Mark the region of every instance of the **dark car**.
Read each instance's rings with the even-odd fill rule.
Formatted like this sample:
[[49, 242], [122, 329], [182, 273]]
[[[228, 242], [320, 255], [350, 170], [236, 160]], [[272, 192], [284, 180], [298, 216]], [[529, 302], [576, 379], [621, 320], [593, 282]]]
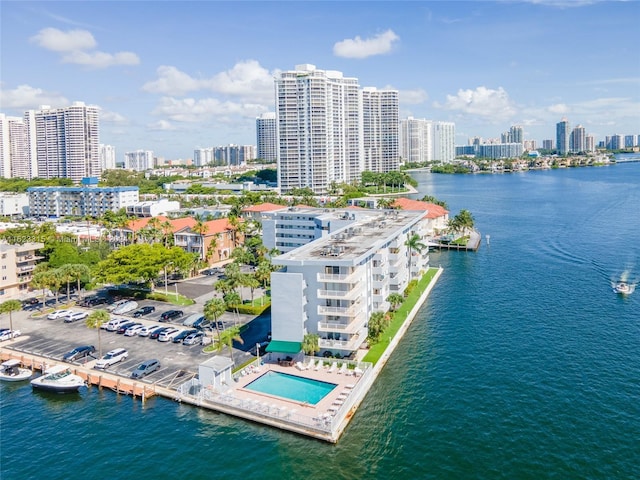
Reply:
[[162, 314], [160, 318], [160, 321], [169, 321], [183, 316], [183, 311], [177, 310], [170, 310], [163, 313]]
[[186, 329], [188, 330], [184, 330], [173, 338], [172, 341], [174, 343], [182, 343], [183, 340], [190, 335], [197, 332], [199, 330], [193, 329]]
[[200, 329], [204, 329], [208, 327], [211, 323], [210, 321], [205, 318], [199, 318], [194, 322], [192, 326], [195, 328]]
[[131, 327], [136, 325], [140, 325], [140, 323], [136, 322], [128, 322], [123, 324], [117, 329], [116, 333], [119, 334], [124, 334], [127, 329]]
[[157, 329], [151, 332], [149, 336], [150, 339], [155, 339], [157, 340], [160, 335], [171, 327], [162, 327], [164, 328]]
[[83, 346], [79, 346], [67, 353], [63, 356], [63, 360], [68, 361], [75, 361], [85, 357], [90, 356], [95, 352], [95, 347], [91, 345], [87, 345]]
[[141, 378], [153, 372], [161, 367], [160, 362], [156, 359], [151, 359], [143, 362], [132, 372], [131, 377], [134, 378]]
[[79, 302], [78, 301], [78, 305], [82, 306], [89, 307], [100, 305], [108, 303], [108, 299], [104, 297], [92, 296], [86, 298]]
[[133, 312], [132, 316], [136, 318], [146, 315], [155, 311], [155, 307], [153, 306], [144, 306]]
[[220, 270], [216, 268], [212, 268], [202, 271], [202, 274], [209, 276], [213, 276], [218, 274], [219, 272], [220, 274]]

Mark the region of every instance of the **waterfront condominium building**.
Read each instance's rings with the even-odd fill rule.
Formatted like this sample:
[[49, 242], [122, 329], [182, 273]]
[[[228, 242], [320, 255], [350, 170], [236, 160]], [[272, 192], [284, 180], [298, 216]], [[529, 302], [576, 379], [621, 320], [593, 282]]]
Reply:
[[560, 155], [564, 155], [568, 153], [570, 149], [570, 126], [568, 120], [564, 117], [560, 122], [556, 124], [556, 142], [557, 150]]
[[543, 140], [542, 143], [543, 144], [542, 148], [546, 150], [553, 150], [554, 148], [554, 144], [553, 140], [547, 139], [545, 140]]
[[318, 194], [327, 193], [333, 183], [348, 183], [359, 181], [365, 166], [380, 171], [387, 171], [398, 168], [398, 93], [392, 90], [360, 89], [357, 78], [345, 77], [341, 72], [317, 69], [314, 65], [296, 65], [296, 70], [282, 72], [276, 79], [276, 101], [278, 182], [281, 192], [286, 193], [295, 188], [309, 188]]
[[276, 116], [275, 112], [267, 112], [257, 117], [256, 122], [257, 158], [267, 162], [275, 162], [277, 158], [277, 139]]
[[0, 114], [0, 176], [4, 178], [23, 178], [29, 180], [37, 176], [37, 165], [32, 156], [29, 146], [29, 142], [28, 127], [23, 118], [19, 117], [13, 117]]
[[129, 152], [125, 152], [125, 168], [128, 169], [141, 172], [144, 171], [149, 170], [154, 168], [154, 156], [153, 151], [147, 150], [135, 150], [137, 151]]
[[361, 90], [362, 100], [362, 106], [364, 170], [376, 172], [387, 172], [399, 170], [399, 102], [397, 90], [379, 90], [374, 87], [366, 87]]
[[501, 137], [501, 143], [524, 143], [523, 134], [523, 128], [520, 126], [512, 126], [509, 131], [502, 134]]
[[586, 133], [585, 128], [581, 125], [577, 125], [572, 131], [570, 135], [570, 151], [573, 153], [581, 153], [586, 151]]
[[111, 145], [101, 144], [99, 146], [99, 153], [101, 169], [102, 170], [116, 169], [116, 156], [115, 147]]
[[103, 215], [108, 210], [116, 212], [120, 209], [139, 202], [139, 190], [138, 186], [114, 187], [100, 187], [84, 185], [71, 187], [29, 187], [27, 191], [29, 198], [29, 208], [31, 216], [40, 217], [87, 216], [95, 217]]
[[81, 102], [75, 102], [69, 107], [55, 109], [45, 106], [33, 113], [27, 112], [24, 117], [34, 122], [35, 148], [38, 176], [44, 178], [69, 178], [76, 182], [80, 182], [82, 178], [99, 176], [101, 171], [99, 153], [99, 108], [95, 106], [88, 106]]
[[409, 117], [400, 121], [400, 155], [405, 162], [412, 163], [422, 163], [431, 161], [433, 157], [433, 142], [432, 138], [433, 130], [433, 122], [425, 119], [417, 119]]
[[437, 121], [433, 123], [433, 160], [449, 163], [455, 159], [455, 124], [452, 122], [447, 122]]
[[328, 352], [345, 356], [355, 351], [366, 341], [368, 321], [374, 312], [386, 312], [389, 308], [388, 296], [393, 293], [402, 294], [412, 278], [418, 278], [428, 267], [429, 258], [427, 249], [420, 252], [410, 251], [407, 245], [408, 238], [415, 233], [421, 236], [421, 225], [425, 220], [425, 211], [381, 210], [349, 210], [326, 212], [320, 225], [330, 226], [335, 221], [344, 226], [304, 245], [272, 259], [273, 263], [283, 268], [271, 275], [272, 311], [272, 339], [279, 341], [301, 343], [305, 334], [317, 334], [319, 338], [320, 355]]

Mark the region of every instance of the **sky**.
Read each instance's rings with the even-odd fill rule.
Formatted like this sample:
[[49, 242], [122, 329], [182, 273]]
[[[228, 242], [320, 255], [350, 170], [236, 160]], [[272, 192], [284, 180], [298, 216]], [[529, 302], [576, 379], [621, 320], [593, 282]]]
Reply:
[[640, 135], [640, 2], [583, 0], [473, 1], [364, 1], [348, 2], [326, 1], [195, 1], [55, 1], [39, 2], [0, 0], [0, 113], [19, 116], [42, 105], [65, 107], [77, 100], [100, 107], [100, 142], [115, 146], [119, 162], [127, 151], [145, 149], [167, 159], [191, 159], [195, 148], [234, 144], [255, 144], [255, 117], [274, 108], [274, 75], [304, 63], [359, 79], [360, 86], [398, 89], [401, 115], [456, 123], [456, 145], [466, 144], [469, 137], [498, 138], [513, 125], [523, 125], [525, 140], [555, 139], [555, 124], [566, 117], [572, 128], [580, 123], [598, 141], [615, 134]]

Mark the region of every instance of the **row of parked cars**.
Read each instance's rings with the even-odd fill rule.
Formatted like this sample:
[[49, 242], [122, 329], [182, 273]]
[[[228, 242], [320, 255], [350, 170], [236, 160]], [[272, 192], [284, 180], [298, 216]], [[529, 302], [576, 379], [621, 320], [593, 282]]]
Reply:
[[207, 343], [208, 339], [202, 331], [196, 328], [184, 329], [170, 326], [154, 325], [150, 325], [146, 326], [138, 322], [132, 321], [125, 318], [116, 318], [102, 325], [100, 328], [126, 336], [135, 336], [146, 337], [163, 342], [182, 343], [185, 345], [202, 345]]
[[[96, 361], [94, 368], [103, 370], [117, 363], [124, 361], [128, 356], [128, 351], [123, 348], [117, 348], [109, 351], [102, 357]], [[62, 359], [69, 362], [80, 360], [87, 357], [92, 357], [96, 350], [93, 345], [83, 345], [75, 348], [64, 355]], [[150, 359], [142, 362], [131, 374], [131, 378], [141, 378], [161, 368], [160, 362], [156, 359]]]
[[63, 319], [65, 323], [71, 323], [76, 321], [83, 320], [87, 318], [89, 314], [84, 311], [75, 310], [71, 309], [63, 309], [61, 310], [57, 310], [47, 315], [47, 319], [52, 320]]

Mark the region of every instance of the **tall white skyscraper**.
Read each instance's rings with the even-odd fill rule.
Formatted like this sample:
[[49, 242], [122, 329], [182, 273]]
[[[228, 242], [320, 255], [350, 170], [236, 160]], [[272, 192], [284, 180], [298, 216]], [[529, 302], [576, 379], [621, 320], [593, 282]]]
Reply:
[[[378, 172], [387, 172], [399, 169], [399, 102], [397, 90], [379, 90], [373, 87], [367, 87], [362, 90], [362, 105], [364, 170]], [[359, 180], [359, 176], [353, 180]]]
[[[46, 106], [32, 113], [28, 112], [24, 115], [29, 124], [28, 140], [35, 149], [37, 164], [38, 176], [45, 178], [70, 178], [75, 182], [79, 182], [82, 178], [99, 176], [101, 171], [99, 153], [99, 108], [95, 106], [88, 106], [81, 102], [74, 102], [72, 106], [54, 109]], [[33, 140], [35, 134], [35, 146]], [[35, 125], [31, 125], [32, 120]]]
[[136, 171], [143, 171], [148, 170], [154, 168], [154, 160], [153, 151], [145, 150], [138, 150], [131, 152], [125, 152], [125, 168], [130, 169]]
[[560, 155], [564, 155], [568, 153], [570, 149], [570, 127], [569, 122], [565, 117], [561, 121], [556, 124], [556, 147]]
[[[368, 89], [360, 91], [357, 78], [345, 77], [339, 71], [319, 70], [312, 64], [297, 65], [295, 70], [282, 72], [276, 79], [276, 112], [278, 139], [278, 181], [281, 192], [288, 192], [295, 188], [307, 187], [320, 194], [326, 193], [333, 183], [349, 183], [360, 178], [366, 162], [377, 171], [389, 171], [397, 163], [398, 143], [397, 125], [398, 113], [397, 92]], [[390, 147], [396, 151], [387, 152]], [[365, 154], [365, 141], [368, 146]]]
[[28, 137], [28, 127], [23, 118], [7, 116], [0, 113], [0, 175], [4, 178], [10, 178], [15, 177], [29, 180], [37, 176], [37, 166], [32, 159]]
[[433, 123], [433, 160], [445, 162], [452, 162], [455, 158], [455, 124], [452, 122], [445, 122], [439, 121]]
[[433, 160], [433, 122], [425, 119], [417, 119], [409, 117], [400, 121], [400, 155], [405, 162], [416, 163], [428, 162]]
[[585, 128], [581, 125], [577, 125], [572, 131], [570, 135], [570, 152], [574, 153], [586, 152], [586, 133]]
[[270, 162], [276, 161], [277, 157], [277, 139], [276, 116], [275, 112], [268, 112], [263, 114], [256, 119], [257, 158]]
[[195, 166], [199, 167], [208, 165], [213, 162], [213, 147], [207, 148], [195, 148], [194, 153], [193, 162]]
[[101, 144], [99, 146], [99, 156], [100, 158], [101, 170], [116, 169], [116, 156], [115, 147], [111, 145]]

